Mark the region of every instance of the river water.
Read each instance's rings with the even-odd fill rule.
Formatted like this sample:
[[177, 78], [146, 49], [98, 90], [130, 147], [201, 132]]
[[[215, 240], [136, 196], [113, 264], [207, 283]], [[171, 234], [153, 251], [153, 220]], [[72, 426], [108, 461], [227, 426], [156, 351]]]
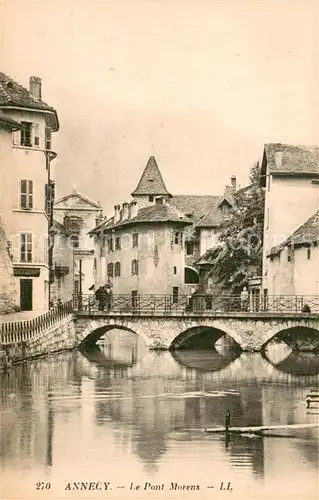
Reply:
[[285, 424], [318, 423], [318, 404], [306, 410], [305, 399], [307, 392], [318, 385], [319, 357], [311, 354], [297, 355], [281, 344], [270, 345], [265, 357], [260, 354], [227, 352], [221, 348], [217, 351], [150, 352], [139, 338], [130, 333], [113, 331], [95, 350], [84, 354], [78, 351], [66, 352], [19, 364], [0, 374], [1, 394], [1, 476], [0, 499], [6, 499], [123, 498], [187, 498], [284, 499], [316, 499], [318, 495], [318, 436], [316, 427], [276, 432], [281, 436], [266, 437], [232, 436], [227, 443], [224, 434], [207, 434], [203, 429], [223, 426], [226, 412], [230, 411], [232, 426], [248, 426]]

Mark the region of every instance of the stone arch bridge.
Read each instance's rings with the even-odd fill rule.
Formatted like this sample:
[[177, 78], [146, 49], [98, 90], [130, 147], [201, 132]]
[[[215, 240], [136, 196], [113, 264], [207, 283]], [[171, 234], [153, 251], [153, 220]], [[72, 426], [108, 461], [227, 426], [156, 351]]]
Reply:
[[294, 349], [313, 351], [319, 350], [319, 315], [311, 313], [242, 313], [236, 312], [205, 314], [172, 312], [168, 314], [157, 312], [148, 313], [112, 312], [96, 311], [92, 312], [84, 311], [76, 311], [75, 316], [76, 346], [82, 346], [93, 344], [104, 334], [108, 331], [115, 328], [130, 331], [141, 337], [150, 349], [177, 349], [185, 345], [196, 336], [206, 335], [212, 344], [225, 335], [229, 336], [243, 351], [261, 351], [271, 339], [277, 336]]

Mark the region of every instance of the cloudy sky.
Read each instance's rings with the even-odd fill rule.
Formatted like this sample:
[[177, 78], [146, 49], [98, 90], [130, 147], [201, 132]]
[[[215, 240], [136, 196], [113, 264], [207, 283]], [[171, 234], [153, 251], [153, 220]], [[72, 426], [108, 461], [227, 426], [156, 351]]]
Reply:
[[0, 49], [2, 70], [24, 85], [28, 85], [29, 75], [39, 75], [43, 81], [43, 99], [58, 110], [61, 127], [54, 145], [60, 157], [54, 163], [58, 196], [66, 194], [75, 186], [86, 195], [102, 202], [107, 213], [114, 205], [130, 199], [129, 193], [135, 188], [148, 157], [155, 155], [168, 188], [174, 194], [219, 194], [234, 172], [240, 184], [245, 184], [250, 166], [260, 156], [264, 142], [283, 142], [299, 144], [319, 144], [318, 110], [319, 72], [318, 68], [319, 34], [319, 2], [299, 2], [161, 1], [153, 0], [109, 1], [7, 0], [0, 2], [1, 44]]

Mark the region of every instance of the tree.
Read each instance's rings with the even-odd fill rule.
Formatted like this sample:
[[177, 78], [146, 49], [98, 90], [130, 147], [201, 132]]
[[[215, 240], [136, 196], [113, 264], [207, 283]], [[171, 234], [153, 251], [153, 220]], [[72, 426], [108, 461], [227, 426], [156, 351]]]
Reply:
[[262, 269], [263, 230], [264, 220], [264, 190], [259, 185], [260, 166], [258, 161], [250, 170], [250, 185], [238, 190], [234, 195], [234, 204], [219, 229], [218, 244], [213, 248], [208, 250], [203, 257], [211, 266], [208, 273], [208, 277], [221, 287], [222, 291], [236, 294], [240, 292], [243, 286], [247, 286], [249, 277], [261, 275]]

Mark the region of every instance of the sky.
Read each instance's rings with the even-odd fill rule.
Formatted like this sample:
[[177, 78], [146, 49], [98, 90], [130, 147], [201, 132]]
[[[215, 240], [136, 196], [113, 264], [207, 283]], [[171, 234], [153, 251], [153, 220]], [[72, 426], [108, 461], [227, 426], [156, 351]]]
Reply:
[[5, 0], [0, 3], [0, 52], [1, 70], [26, 87], [32, 74], [42, 77], [42, 99], [58, 111], [60, 129], [53, 143], [59, 157], [53, 162], [58, 196], [68, 194], [74, 187], [87, 196], [102, 203], [106, 216], [113, 211], [113, 205], [129, 200], [150, 155], [155, 156], [169, 191], [174, 194], [220, 194], [234, 173], [240, 185], [246, 185], [250, 167], [261, 156], [264, 142], [319, 145], [319, 112], [319, 2], [204, 1], [119, 1]]

